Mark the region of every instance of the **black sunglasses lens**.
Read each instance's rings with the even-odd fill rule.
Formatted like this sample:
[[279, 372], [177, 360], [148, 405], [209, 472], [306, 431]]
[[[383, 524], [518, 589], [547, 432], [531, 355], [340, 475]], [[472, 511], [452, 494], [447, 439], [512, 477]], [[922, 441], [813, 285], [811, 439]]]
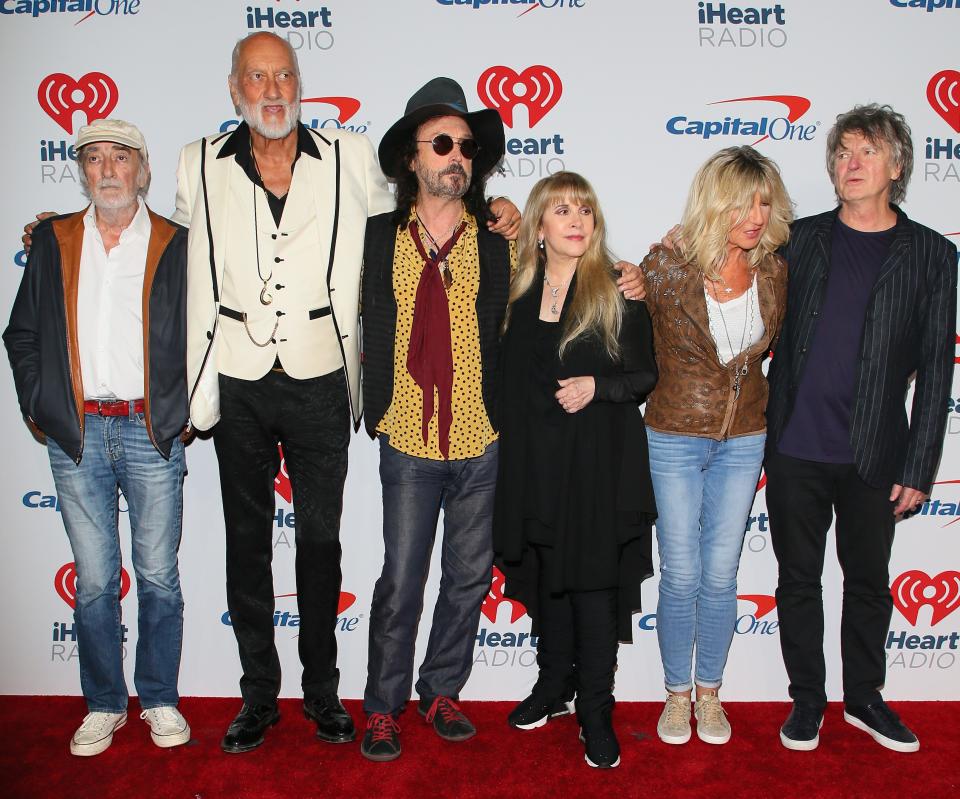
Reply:
[[479, 150], [479, 146], [475, 140], [471, 139], [465, 139], [460, 142], [460, 149], [464, 158], [471, 160], [476, 156]]
[[438, 155], [443, 156], [448, 154], [452, 151], [454, 143], [452, 137], [446, 134], [439, 134], [433, 138], [432, 145], [434, 152]]

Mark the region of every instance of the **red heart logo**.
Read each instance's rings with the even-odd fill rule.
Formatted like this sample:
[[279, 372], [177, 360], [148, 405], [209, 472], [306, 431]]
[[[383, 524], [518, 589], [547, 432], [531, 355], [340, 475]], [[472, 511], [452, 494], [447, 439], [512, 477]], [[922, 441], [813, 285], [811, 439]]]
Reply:
[[948, 69], [935, 74], [930, 80], [927, 86], [927, 99], [931, 106], [952, 128], [955, 132], [960, 133], [960, 71]]
[[292, 501], [292, 486], [286, 468], [285, 459], [283, 454], [282, 447], [278, 444], [278, 449], [280, 457], [280, 464], [279, 469], [274, 481], [275, 492], [281, 496], [288, 503]]
[[[54, 585], [57, 593], [70, 607], [76, 609], [76, 587], [77, 575], [74, 561], [62, 566], [57, 572], [54, 579]], [[130, 588], [131, 582], [129, 574], [125, 569], [121, 568], [120, 600], [126, 596]]]
[[932, 607], [931, 627], [935, 625], [955, 611], [960, 605], [960, 571], [944, 571], [932, 578], [919, 569], [902, 573], [890, 586], [894, 604], [903, 616], [913, 625], [917, 625], [920, 608], [926, 605]]
[[42, 109], [69, 134], [73, 135], [73, 113], [79, 110], [84, 112], [88, 124], [98, 119], [106, 118], [118, 103], [118, 89], [112, 78], [102, 72], [89, 72], [77, 80], [63, 73], [56, 73], [49, 75], [42, 80], [38, 88], [38, 100]]
[[500, 605], [505, 603], [510, 605], [510, 624], [514, 623], [526, 613], [526, 607], [518, 601], [504, 596], [505, 576], [497, 567], [493, 567], [491, 585], [487, 595], [483, 600], [481, 611], [492, 623], [496, 623], [497, 615]]
[[530, 66], [519, 74], [509, 67], [500, 65], [491, 67], [482, 73], [478, 81], [477, 88], [478, 95], [483, 105], [498, 111], [505, 125], [513, 128], [513, 110], [516, 105], [522, 105], [527, 108], [530, 128], [534, 127], [558, 102], [562, 93], [562, 82], [558, 74], [551, 68], [541, 65]]

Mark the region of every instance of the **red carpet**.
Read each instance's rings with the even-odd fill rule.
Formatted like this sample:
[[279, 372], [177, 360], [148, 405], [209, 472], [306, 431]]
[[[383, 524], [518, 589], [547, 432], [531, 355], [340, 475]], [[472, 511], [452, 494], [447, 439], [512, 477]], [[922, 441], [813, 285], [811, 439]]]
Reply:
[[[339, 799], [374, 796], [394, 798], [546, 797], [647, 797], [714, 799], [728, 797], [910, 799], [936, 799], [960, 796], [960, 736], [956, 727], [960, 703], [898, 703], [896, 707], [921, 740], [921, 752], [907, 755], [890, 752], [844, 722], [840, 705], [829, 706], [818, 751], [808, 753], [789, 752], [780, 745], [777, 732], [788, 711], [787, 704], [743, 703], [727, 705], [735, 736], [727, 746], [709, 746], [695, 738], [685, 746], [665, 746], [655, 736], [659, 704], [620, 703], [614, 718], [624, 755], [620, 768], [602, 772], [586, 766], [573, 718], [557, 719], [538, 731], [522, 732], [508, 728], [504, 719], [512, 703], [466, 702], [463, 708], [480, 729], [477, 738], [456, 745], [439, 740], [412, 707], [401, 717], [403, 756], [393, 763], [373, 764], [361, 758], [357, 743], [337, 746], [316, 742], [296, 700], [281, 700], [282, 720], [259, 749], [244, 755], [223, 755], [218, 740], [239, 706], [239, 700], [184, 698], [180, 707], [192, 726], [193, 738], [189, 745], [167, 750], [156, 749], [132, 699], [128, 724], [116, 734], [112, 747], [95, 758], [75, 758], [68, 753], [69, 738], [85, 712], [81, 700], [73, 697], [7, 697], [0, 697], [0, 796], [21, 799], [33, 797], [120, 799], [186, 799], [324, 797]], [[345, 703], [359, 721], [359, 701]]]

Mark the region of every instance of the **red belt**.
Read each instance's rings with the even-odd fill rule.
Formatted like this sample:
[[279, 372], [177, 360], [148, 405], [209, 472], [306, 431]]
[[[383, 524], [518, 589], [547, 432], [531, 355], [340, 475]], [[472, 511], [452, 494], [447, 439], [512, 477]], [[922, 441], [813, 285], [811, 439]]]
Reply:
[[102, 416], [126, 416], [130, 414], [131, 405], [134, 413], [143, 413], [145, 408], [144, 399], [132, 400], [134, 401], [122, 400], [107, 401], [91, 400], [84, 401], [84, 412], [90, 414], [96, 414]]

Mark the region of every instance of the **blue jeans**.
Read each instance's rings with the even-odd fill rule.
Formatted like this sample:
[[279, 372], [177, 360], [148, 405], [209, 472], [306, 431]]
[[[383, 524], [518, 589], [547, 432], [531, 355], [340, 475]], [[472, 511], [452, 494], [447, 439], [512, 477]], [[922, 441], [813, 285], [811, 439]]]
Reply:
[[128, 695], [123, 672], [123, 632], [121, 622], [120, 587], [121, 556], [118, 526], [119, 503], [118, 486], [129, 508], [132, 547], [131, 560], [136, 574], [138, 607], [138, 634], [134, 680], [142, 709], [178, 705], [177, 679], [181, 654], [183, 605], [178, 572], [177, 553], [181, 532], [182, 488], [185, 465], [183, 443], [174, 440], [169, 461], [163, 458], [150, 441], [142, 414], [132, 413], [126, 417], [85, 416], [84, 450], [79, 466], [52, 439], [47, 442], [50, 463], [75, 564], [77, 579], [74, 618], [78, 644], [81, 686], [89, 711], [118, 713], [126, 710]]
[[659, 602], [657, 612], [657, 632], [667, 691], [680, 692], [692, 689], [691, 662], [696, 647], [695, 683], [705, 688], [719, 688], [735, 627], [737, 610], [737, 573], [747, 519], [753, 502], [764, 451], [765, 433], [721, 440], [657, 432], [647, 428], [650, 464], [658, 512], [656, 527], [660, 560]]
[[385, 436], [380, 436], [380, 473], [383, 495], [384, 566], [371, 602], [367, 684], [364, 697], [365, 713], [398, 713], [410, 697], [417, 629], [423, 605], [424, 590], [440, 509], [444, 509], [444, 529], [441, 560], [441, 581], [427, 648], [416, 689], [421, 698], [430, 701], [440, 695], [456, 700], [472, 669], [474, 647], [482, 602], [488, 591], [492, 574], [492, 521], [499, 443], [493, 442], [479, 458], [442, 461], [407, 456], [390, 446]]

